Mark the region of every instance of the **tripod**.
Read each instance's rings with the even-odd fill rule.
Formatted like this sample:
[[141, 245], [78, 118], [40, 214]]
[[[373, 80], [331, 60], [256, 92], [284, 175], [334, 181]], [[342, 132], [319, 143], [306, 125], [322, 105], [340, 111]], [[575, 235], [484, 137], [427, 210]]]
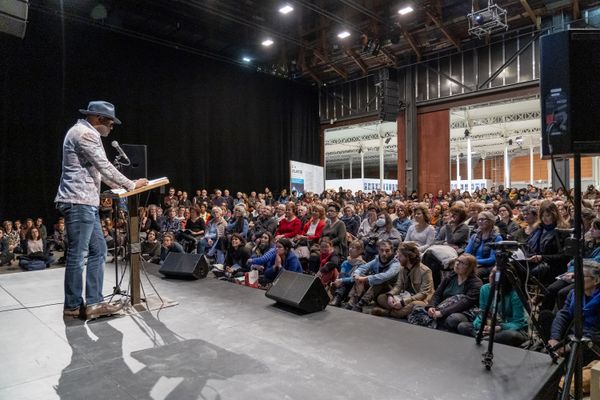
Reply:
[[[487, 370], [491, 370], [493, 363], [493, 350], [499, 303], [503, 296], [509, 293], [503, 293], [502, 288], [507, 286], [503, 284], [505, 279], [516, 293], [530, 318], [531, 321], [543, 341], [544, 347], [552, 359], [552, 363], [557, 363], [558, 356], [554, 350], [548, 343], [548, 338], [544, 337], [543, 331], [539, 322], [535, 316], [531, 311], [527, 297], [524, 292], [520, 280], [512, 268], [509, 268], [510, 264], [510, 251], [501, 248], [496, 251], [496, 270], [490, 288], [490, 294], [484, 311], [482, 315], [482, 323], [476, 335], [476, 344], [480, 346], [484, 335], [485, 326], [488, 326], [489, 331], [487, 351], [482, 354], [482, 362]], [[491, 315], [488, 323], [488, 316]]]
[[574, 399], [582, 399], [582, 390], [583, 346], [592, 343], [588, 338], [583, 337], [583, 307], [584, 285], [582, 249], [582, 223], [581, 210], [582, 206], [581, 185], [581, 153], [575, 153], [574, 156], [574, 223], [574, 237], [570, 240], [574, 241], [574, 270], [575, 274], [574, 283], [574, 309], [573, 328], [574, 334], [569, 337], [571, 349], [564, 377], [564, 381], [563, 390], [561, 396], [563, 400], [569, 398], [571, 382], [574, 376]]

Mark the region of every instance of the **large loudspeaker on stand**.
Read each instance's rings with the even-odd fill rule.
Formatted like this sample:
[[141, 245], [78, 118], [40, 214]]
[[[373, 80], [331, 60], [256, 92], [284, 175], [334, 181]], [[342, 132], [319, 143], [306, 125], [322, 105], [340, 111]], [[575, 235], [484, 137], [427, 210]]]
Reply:
[[302, 311], [306, 313], [321, 311], [325, 309], [330, 300], [320, 280], [314, 276], [282, 270], [266, 293], [266, 297], [274, 300]]
[[169, 253], [159, 271], [162, 274], [167, 278], [198, 279], [206, 277], [209, 270], [209, 265], [208, 261], [204, 255], [181, 253]]
[[541, 38], [540, 71], [540, 79], [542, 122], [542, 157], [547, 158], [553, 156], [572, 157], [575, 153], [592, 155], [600, 153], [600, 128], [597, 111], [600, 107], [600, 79], [595, 78], [600, 70], [600, 29], [573, 29], [550, 34]]

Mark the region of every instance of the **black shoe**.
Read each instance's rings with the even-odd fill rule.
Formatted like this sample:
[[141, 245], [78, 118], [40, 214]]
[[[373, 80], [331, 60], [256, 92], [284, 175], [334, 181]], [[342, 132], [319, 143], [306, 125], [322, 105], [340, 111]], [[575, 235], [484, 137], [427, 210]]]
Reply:
[[351, 310], [354, 311], [362, 313], [363, 309], [361, 305], [360, 305], [357, 304], [352, 306]]
[[329, 304], [332, 306], [337, 307], [341, 307], [342, 301], [342, 300], [341, 296], [337, 295], [336, 294]]

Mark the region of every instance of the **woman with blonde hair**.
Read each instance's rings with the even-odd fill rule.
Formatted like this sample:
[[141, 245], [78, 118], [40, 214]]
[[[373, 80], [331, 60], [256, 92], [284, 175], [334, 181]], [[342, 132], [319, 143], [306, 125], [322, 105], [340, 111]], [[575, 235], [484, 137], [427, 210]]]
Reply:
[[435, 229], [430, 224], [430, 215], [428, 209], [424, 205], [418, 204], [414, 207], [413, 214], [413, 219], [414, 223], [409, 227], [404, 242], [415, 242], [418, 246], [420, 252], [422, 253], [434, 243], [435, 239]]

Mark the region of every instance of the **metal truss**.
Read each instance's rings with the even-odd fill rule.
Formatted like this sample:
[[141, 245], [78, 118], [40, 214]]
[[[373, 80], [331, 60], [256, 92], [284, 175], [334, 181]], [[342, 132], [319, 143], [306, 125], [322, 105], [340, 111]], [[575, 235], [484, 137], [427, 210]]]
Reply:
[[[498, 138], [514, 136], [535, 136], [541, 134], [541, 128], [525, 128], [519, 129], [509, 130], [505, 132], [500, 131], [474, 135], [473, 134], [469, 136], [474, 144], [477, 139], [482, 140]], [[450, 139], [451, 143], [467, 143], [467, 137], [463, 136], [458, 137], [454, 137]]]
[[470, 119], [468, 124], [467, 120], [459, 120], [451, 123], [451, 129], [457, 129], [462, 128], [464, 129], [476, 126], [499, 125], [511, 122], [517, 122], [535, 120], [541, 120], [541, 111], [532, 111], [530, 112], [525, 112], [510, 114], [508, 115], [492, 116], [481, 118]]
[[[359, 143], [365, 141], [379, 139], [381, 134], [377, 133], [369, 133], [363, 135], [350, 137], [331, 139], [325, 141], [324, 143], [327, 147], [327, 145], [345, 144], [352, 143]], [[384, 139], [396, 137], [396, 133], [391, 131], [386, 132], [382, 132], [381, 135]]]

